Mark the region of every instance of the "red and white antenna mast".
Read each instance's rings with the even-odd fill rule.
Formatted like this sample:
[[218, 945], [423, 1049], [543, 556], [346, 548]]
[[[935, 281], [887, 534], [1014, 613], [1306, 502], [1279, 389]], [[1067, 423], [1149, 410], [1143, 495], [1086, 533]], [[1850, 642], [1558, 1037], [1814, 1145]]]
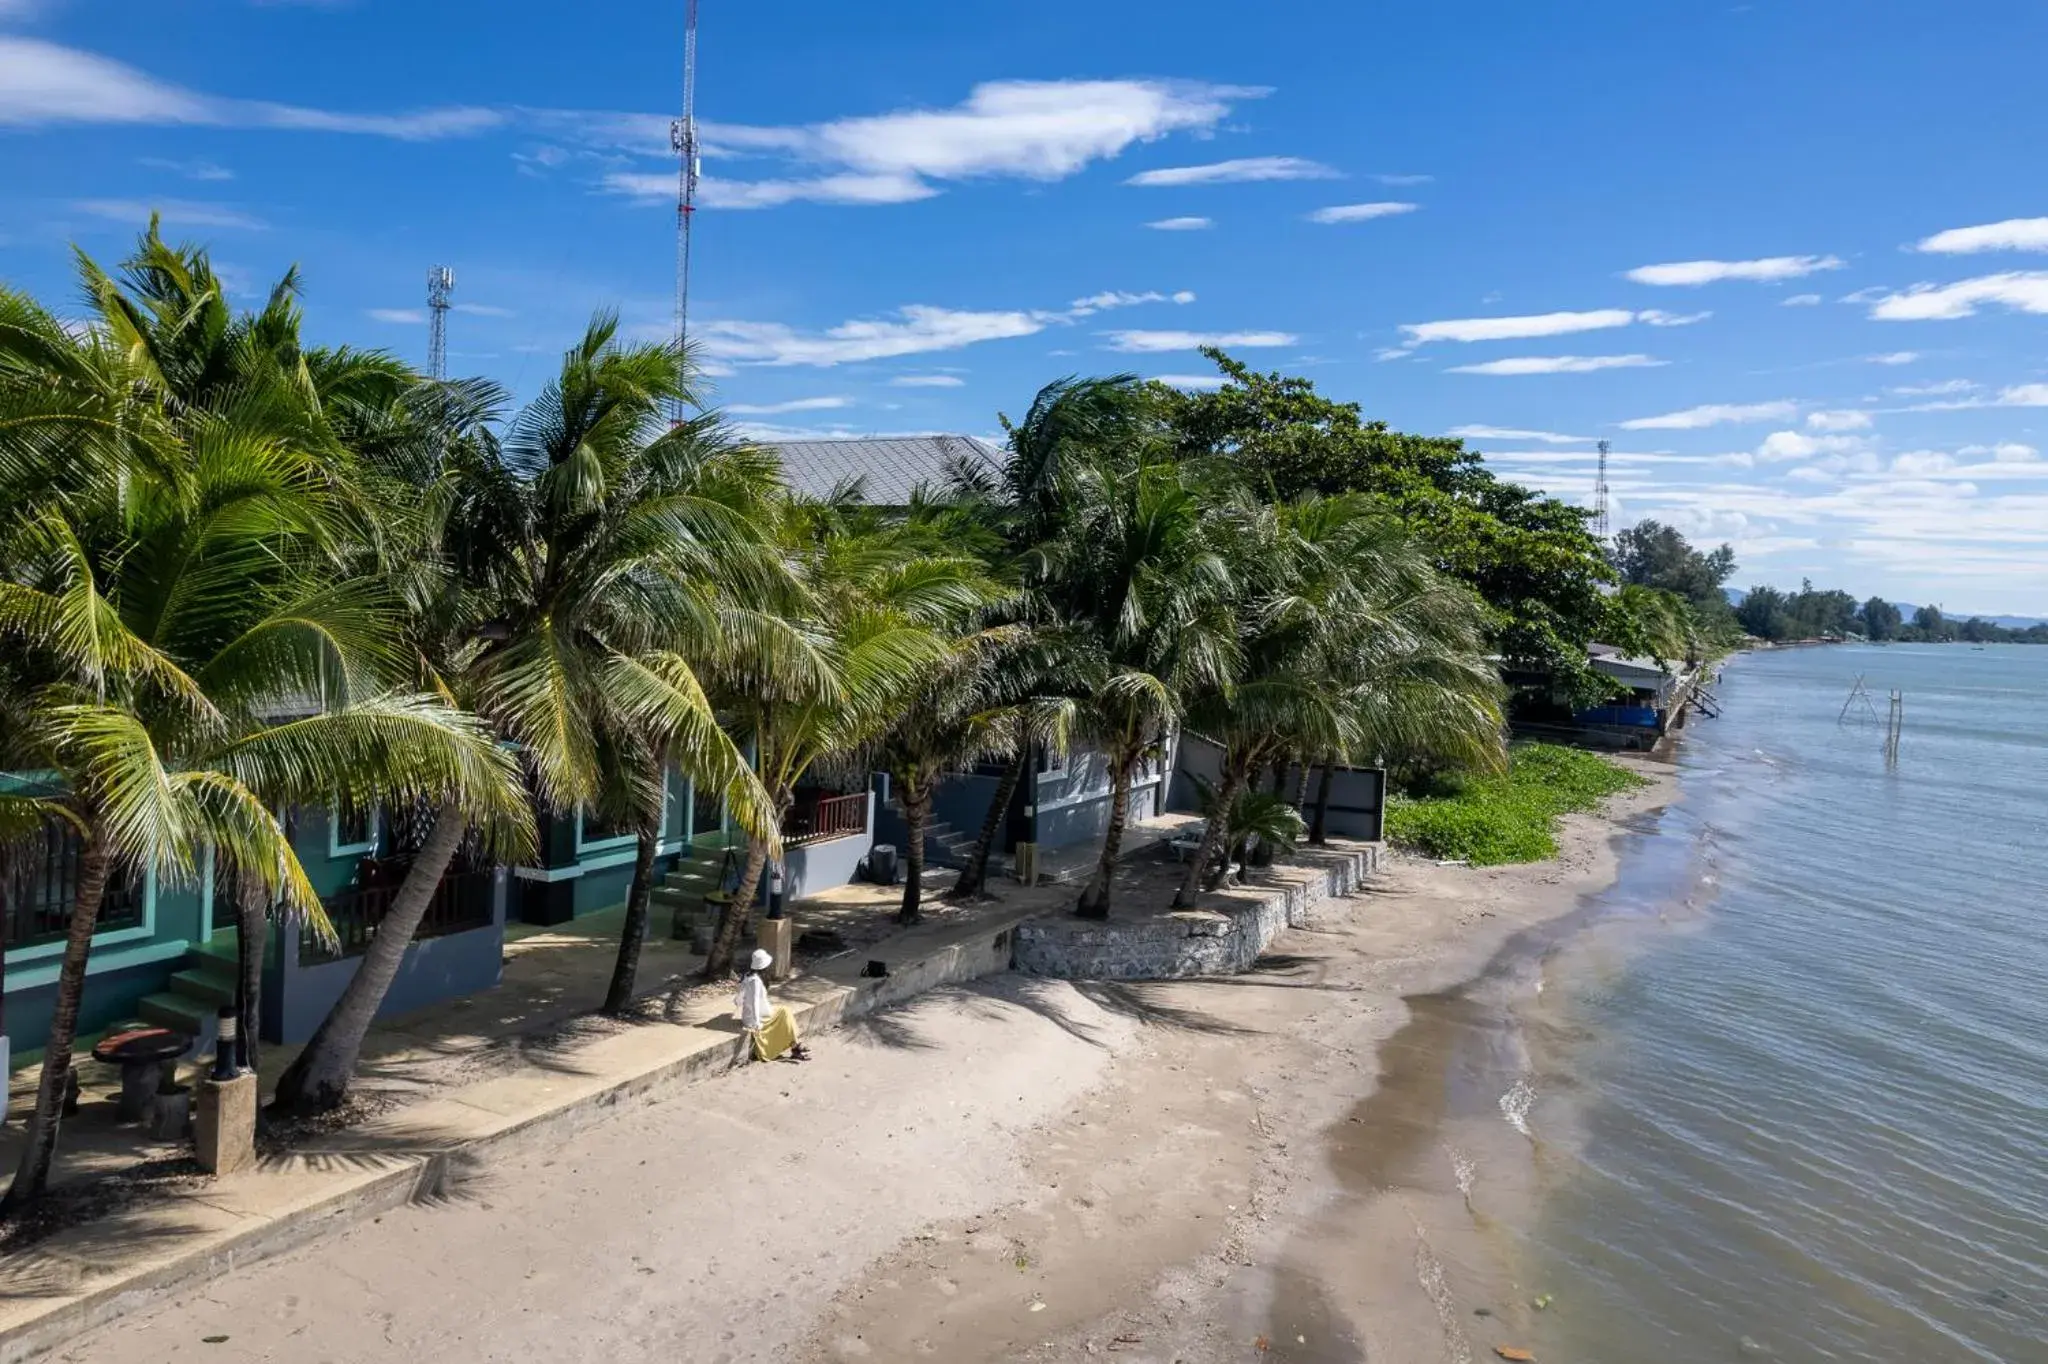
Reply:
[[[698, 7], [698, 0], [686, 0], [686, 21], [681, 118], [671, 123], [671, 142], [678, 159], [676, 271], [674, 329], [680, 380], [687, 383], [689, 376], [684, 350], [688, 337], [688, 294], [692, 231], [699, 166], [697, 133], [694, 117]], [[678, 424], [685, 419], [684, 402], [678, 398], [672, 416]]]

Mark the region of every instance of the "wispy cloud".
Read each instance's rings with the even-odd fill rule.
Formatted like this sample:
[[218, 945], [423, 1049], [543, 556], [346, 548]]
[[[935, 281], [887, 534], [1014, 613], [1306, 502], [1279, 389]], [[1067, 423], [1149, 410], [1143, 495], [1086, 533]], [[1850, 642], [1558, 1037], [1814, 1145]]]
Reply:
[[1782, 300], [1780, 306], [1791, 307], [1800, 307], [1819, 306], [1823, 301], [1822, 296], [1816, 293], [1803, 293], [1790, 296]]
[[2011, 310], [2035, 314], [2048, 314], [2048, 271], [2014, 271], [1973, 278], [1942, 285], [1923, 283], [1874, 299], [1868, 315], [1874, 320], [1898, 321], [1959, 319], [1975, 315], [1983, 305], [1997, 304]]
[[1666, 414], [1623, 421], [1619, 425], [1626, 430], [1696, 430], [1724, 424], [1785, 420], [1796, 414], [1796, 403], [1782, 400], [1750, 404], [1709, 404]]
[[1863, 358], [1869, 363], [1886, 366], [1901, 366], [1914, 363], [1921, 358], [1919, 352], [1909, 351], [1897, 351], [1870, 355]]
[[1279, 331], [1202, 332], [1175, 330], [1121, 330], [1105, 333], [1110, 349], [1127, 353], [1155, 353], [1192, 350], [1208, 347], [1249, 349], [1278, 347], [1296, 344], [1299, 338], [1295, 334]]
[[[707, 161], [750, 155], [780, 158], [806, 169], [802, 174], [747, 181], [713, 174], [702, 181], [702, 201], [710, 206], [737, 209], [770, 208], [792, 203], [896, 204], [934, 197], [944, 183], [991, 177], [1055, 182], [1132, 147], [1180, 132], [1206, 132], [1216, 127], [1238, 101], [1262, 97], [1264, 89], [1170, 80], [990, 81], [974, 86], [964, 101], [949, 108], [898, 110], [788, 128], [708, 124], [703, 130]], [[635, 151], [662, 144], [667, 116], [538, 110], [525, 112], [532, 125], [567, 140]], [[605, 177], [605, 188], [640, 199], [658, 199], [674, 193], [674, 174], [620, 172]]]
[[1869, 430], [1873, 425], [1873, 419], [1870, 413], [1861, 410], [1841, 409], [1815, 411], [1807, 414], [1805, 421], [1808, 428], [1813, 431], [1836, 433]]
[[86, 199], [72, 202], [75, 211], [126, 224], [145, 225], [153, 212], [160, 214], [168, 227], [209, 227], [245, 231], [265, 231], [270, 225], [260, 219], [227, 205], [171, 199], [149, 201], [121, 199]]
[[1641, 311], [1637, 315], [1639, 321], [1654, 327], [1682, 327], [1696, 324], [1712, 317], [1713, 313], [1709, 309], [1688, 314], [1678, 314], [1655, 309]]
[[1454, 373], [1497, 376], [1520, 376], [1594, 372], [1613, 369], [1659, 367], [1668, 362], [1643, 354], [1623, 354], [1619, 355], [1581, 356], [1516, 357], [1450, 368], [1447, 372]]
[[802, 331], [780, 323], [717, 319], [696, 325], [697, 336], [709, 357], [743, 363], [775, 366], [806, 365], [822, 367], [906, 355], [946, 351], [995, 340], [1033, 335], [1049, 325], [1048, 314], [1021, 310], [975, 311], [911, 304], [884, 318], [852, 320], [819, 332]]
[[1942, 231], [1921, 240], [1914, 248], [1919, 252], [1946, 254], [1971, 254], [1996, 251], [2048, 251], [2048, 217], [2009, 220]]
[[427, 319], [425, 309], [391, 308], [373, 308], [366, 310], [366, 315], [376, 321], [392, 324], [413, 325], [423, 325]]
[[1129, 186], [1164, 187], [1243, 182], [1317, 180], [1341, 178], [1342, 173], [1327, 165], [1303, 158], [1287, 156], [1262, 156], [1195, 165], [1161, 168], [1138, 173], [1125, 181]]
[[235, 178], [232, 170], [206, 160], [178, 160], [156, 157], [139, 158], [138, 164], [148, 168], [170, 172], [194, 181], [211, 182], [229, 181]]
[[1526, 316], [1458, 319], [1403, 325], [1401, 329], [1407, 336], [1410, 346], [1440, 341], [1469, 342], [1535, 338], [1628, 326], [1635, 321], [1636, 313], [1625, 309], [1605, 309], [1592, 311], [1562, 312]]
[[1736, 261], [1718, 260], [1699, 260], [1648, 265], [1627, 271], [1625, 277], [1637, 283], [1660, 286], [1698, 286], [1725, 281], [1775, 282], [1802, 277], [1821, 271], [1843, 268], [1845, 262], [1832, 254], [1775, 257]]
[[85, 51], [18, 36], [0, 35], [0, 127], [60, 124], [192, 125], [354, 133], [406, 140], [425, 140], [476, 133], [503, 124], [506, 115], [491, 109], [452, 106], [399, 114], [344, 113], [288, 104], [210, 96], [164, 82], [120, 62]]
[[1366, 221], [1411, 213], [1419, 209], [1419, 204], [1405, 202], [1369, 202], [1320, 208], [1306, 215], [1307, 220], [1319, 224], [1341, 224]]
[[1196, 231], [1210, 229], [1213, 225], [1213, 220], [1203, 216], [1179, 216], [1152, 221], [1145, 224], [1149, 228], [1162, 231]]
[[1391, 187], [1401, 187], [1418, 186], [1433, 183], [1436, 178], [1431, 174], [1375, 174], [1366, 177], [1378, 183]]
[[1153, 376], [1153, 381], [1175, 388], [1190, 391], [1212, 391], [1222, 388], [1228, 381], [1226, 377], [1220, 374], [1192, 375], [1174, 375], [1170, 374]]
[[844, 408], [852, 405], [852, 399], [844, 396], [831, 395], [796, 399], [772, 404], [728, 404], [723, 409], [726, 413], [744, 415], [773, 415]]
[[1074, 300], [1062, 316], [1069, 321], [1084, 318], [1105, 310], [1158, 303], [1190, 304], [1196, 301], [1196, 295], [1192, 291], [1182, 290], [1169, 295], [1155, 291], [1138, 292], [1118, 291], [1106, 291]]
[[1756, 450], [1756, 459], [1765, 462], [1779, 462], [1796, 459], [1807, 459], [1826, 454], [1847, 454], [1867, 451], [1868, 446], [1862, 437], [1842, 435], [1810, 435], [1796, 431], [1782, 430], [1769, 434]]
[[1474, 440], [1509, 440], [1532, 441], [1554, 445], [1590, 443], [1593, 438], [1544, 431], [1497, 427], [1482, 424], [1458, 426], [1445, 433], [1452, 437]]
[[964, 386], [965, 380], [957, 376], [948, 374], [906, 374], [896, 376], [888, 381], [889, 386], [911, 388], [955, 388]]
[[1889, 390], [1893, 395], [1910, 396], [1950, 395], [1974, 391], [1981, 386], [1972, 381], [1961, 378], [1915, 385], [1896, 386]]

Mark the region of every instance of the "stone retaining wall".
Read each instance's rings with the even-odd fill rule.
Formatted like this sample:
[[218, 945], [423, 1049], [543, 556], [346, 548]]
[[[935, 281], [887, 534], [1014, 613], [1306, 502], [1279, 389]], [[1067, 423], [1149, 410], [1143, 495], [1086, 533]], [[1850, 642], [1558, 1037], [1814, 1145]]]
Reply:
[[1071, 979], [1116, 980], [1168, 979], [1247, 971], [1284, 928], [1304, 926], [1313, 907], [1329, 898], [1349, 894], [1378, 867], [1379, 844], [1332, 844], [1326, 847], [1300, 849], [1288, 862], [1272, 867], [1263, 882], [1209, 895], [1201, 908], [1183, 911], [1164, 910], [1103, 921], [1084, 920], [1065, 914], [1026, 921], [1016, 927], [1013, 968], [1026, 974]]

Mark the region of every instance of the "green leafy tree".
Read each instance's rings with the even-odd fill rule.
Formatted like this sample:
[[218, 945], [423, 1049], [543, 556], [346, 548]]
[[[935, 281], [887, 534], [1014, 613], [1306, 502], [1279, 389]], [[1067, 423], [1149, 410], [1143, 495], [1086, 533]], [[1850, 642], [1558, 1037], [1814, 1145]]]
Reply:
[[1881, 597], [1873, 596], [1863, 604], [1859, 612], [1866, 636], [1873, 641], [1884, 641], [1896, 638], [1904, 622], [1903, 614], [1897, 606]]

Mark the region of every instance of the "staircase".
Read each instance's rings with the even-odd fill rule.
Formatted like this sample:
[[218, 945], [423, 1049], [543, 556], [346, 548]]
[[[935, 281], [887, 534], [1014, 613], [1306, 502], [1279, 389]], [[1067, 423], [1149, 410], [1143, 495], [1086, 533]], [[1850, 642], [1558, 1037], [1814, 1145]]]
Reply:
[[237, 968], [235, 934], [229, 933], [202, 944], [194, 944], [188, 949], [180, 969], [172, 974], [166, 991], [144, 997], [138, 1004], [138, 1017], [151, 1025], [169, 1028], [195, 1038], [202, 1049], [211, 1044], [219, 1007], [235, 1003]]
[[925, 853], [927, 864], [964, 870], [979, 843], [978, 836], [958, 831], [946, 822], [934, 821], [927, 826], [925, 836]]
[[[704, 896], [719, 889], [727, 847], [707, 844], [694, 844], [682, 853], [674, 867], [651, 893], [652, 904], [671, 915], [672, 932], [692, 923], [704, 913]], [[686, 930], [675, 936], [688, 937]]]

